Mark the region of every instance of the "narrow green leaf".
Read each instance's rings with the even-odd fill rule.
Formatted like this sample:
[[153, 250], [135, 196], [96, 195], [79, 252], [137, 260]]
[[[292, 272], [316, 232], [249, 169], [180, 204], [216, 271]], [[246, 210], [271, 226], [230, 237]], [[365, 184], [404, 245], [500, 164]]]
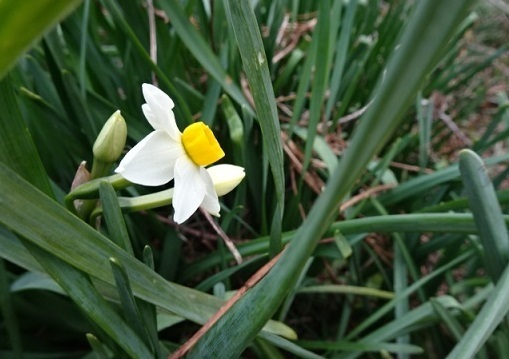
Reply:
[[133, 254], [133, 250], [122, 213], [118, 201], [114, 188], [108, 181], [102, 181], [99, 186], [99, 192], [104, 216], [111, 239], [120, 247], [127, 251], [128, 253]]
[[[418, 211], [420, 213], [445, 212], [443, 213], [448, 212], [456, 210], [462, 210], [468, 208], [468, 198], [464, 197], [462, 197], [449, 201], [437, 204], [432, 206], [426, 207]], [[497, 198], [501, 205], [509, 203], [509, 190], [501, 190], [496, 192]]]
[[[155, 305], [144, 300], [135, 298], [138, 307], [145, 326], [146, 330], [148, 334], [148, 339], [155, 353], [155, 358], [163, 358], [163, 348], [159, 341], [157, 323], [158, 325], [157, 316], [157, 309]], [[143, 263], [148, 267], [154, 271], [154, 259], [152, 249], [148, 245], [143, 248]], [[165, 348], [164, 352], [168, 351]]]
[[476, 142], [473, 148], [475, 151], [480, 150], [484, 150], [489, 147], [487, 144], [490, 139], [495, 131], [497, 127], [501, 122], [506, 124], [507, 128], [507, 122], [509, 118], [509, 100], [505, 94], [500, 96], [497, 113], [491, 118], [490, 122], [486, 128], [480, 139]]
[[0, 79], [4, 76], [20, 55], [37, 39], [48, 29], [62, 19], [80, 4], [80, 0], [44, 0], [36, 2], [14, 1], [0, 1], [0, 52], [2, 55], [0, 58]]
[[63, 261], [32, 243], [24, 240], [24, 244], [43, 266], [47, 272], [51, 275], [83, 312], [96, 324], [105, 332], [130, 356], [136, 358], [149, 358], [151, 354], [148, 349], [135, 333], [123, 320], [119, 315], [99, 293], [86, 274]]
[[464, 335], [464, 331], [458, 319], [452, 314], [438, 301], [434, 298], [430, 298], [430, 304], [432, 305], [433, 309], [437, 315], [441, 318], [444, 323], [451, 332], [455, 339], [459, 341]]
[[428, 160], [430, 148], [431, 131], [432, 125], [434, 104], [432, 97], [428, 100], [423, 100], [420, 94], [417, 98], [417, 118], [419, 126], [419, 166], [423, 169], [426, 167]]
[[257, 338], [254, 343], [254, 347], [258, 357], [261, 357], [269, 359], [284, 359], [283, 355], [280, 352], [276, 347], [264, 340], [260, 338]]
[[155, 269], [153, 253], [151, 247], [147, 245], [147, 246], [144, 247], [143, 252], [143, 263], [148, 267], [153, 270]]
[[22, 357], [22, 345], [18, 321], [16, 312], [14, 311], [11, 293], [9, 286], [8, 272], [5, 266], [5, 262], [0, 258], [0, 312], [2, 315], [3, 321], [3, 325], [6, 329], [9, 342], [13, 352], [13, 355], [20, 358]]
[[289, 295], [285, 299], [280, 308], [278, 316], [278, 320], [284, 321], [293, 302], [294, 302], [296, 294], [297, 294], [303, 282], [306, 278], [306, 274], [308, 273], [309, 267], [314, 263], [314, 257], [310, 257], [299, 275], [299, 277], [294, 286], [290, 291]]
[[[315, 64], [316, 56], [307, 56], [305, 61], [301, 72], [301, 76], [299, 80], [297, 91], [297, 95], [293, 107], [293, 112], [292, 117], [290, 123], [290, 132], [292, 132], [293, 127], [299, 120], [301, 116], [305, 103], [307, 99], [307, 93], [311, 82], [312, 70]], [[312, 54], [316, 53], [316, 50], [318, 46], [318, 40], [315, 34], [307, 51], [308, 53]]]
[[[368, 217], [336, 222], [331, 225], [323, 236], [333, 236], [338, 229], [343, 235], [360, 234], [365, 233], [368, 227], [370, 232], [422, 232], [475, 234], [477, 231], [472, 215], [464, 213], [459, 214], [455, 213], [438, 213], [436, 214], [419, 214], [395, 215]], [[185, 273], [182, 277], [182, 280], [189, 279], [199, 273], [219, 264], [222, 258], [222, 254], [215, 252], [200, 261], [198, 261], [186, 268]], [[244, 258], [253, 255], [267, 253], [269, 244], [269, 237], [261, 237], [247, 242], [236, 247]], [[296, 239], [296, 231], [283, 232], [283, 244], [287, 244]], [[233, 260], [232, 254], [224, 254], [225, 259], [229, 260]], [[507, 214], [504, 218], [506, 223], [509, 223], [509, 217]], [[351, 239], [348, 244], [353, 245]]]
[[447, 357], [447, 359], [461, 359], [474, 358], [476, 354], [488, 339], [500, 323], [506, 316], [509, 311], [509, 266], [506, 266], [496, 284], [495, 288], [467, 331], [462, 337], [460, 341], [454, 348]]
[[344, 259], [349, 258], [352, 254], [353, 253], [352, 248], [349, 243], [348, 241], [338, 229], [334, 234], [333, 236], [334, 242], [341, 254]]
[[128, 326], [136, 332], [139, 339], [143, 340], [147, 345], [149, 342], [146, 330], [145, 332], [145, 327], [142, 322], [141, 316], [134, 297], [127, 272], [125, 268], [121, 262], [115, 258], [110, 258], [111, 267], [119, 296], [121, 306], [123, 310], [124, 316]]
[[[460, 174], [459, 169], [457, 165], [453, 165], [430, 174], [418, 176], [403, 183], [397, 187], [382, 195], [377, 199], [386, 206], [391, 205], [404, 200], [412, 196], [417, 196], [421, 195], [432, 188], [445, 183], [459, 178]], [[489, 158], [485, 160], [485, 164], [489, 166], [509, 160], [509, 154], [505, 154], [503, 155]]]
[[415, 345], [407, 344], [397, 344], [385, 342], [350, 342], [338, 341], [334, 342], [314, 341], [298, 341], [297, 343], [306, 348], [314, 349], [331, 350], [342, 351], [347, 352], [351, 351], [368, 352], [374, 352], [387, 351], [392, 353], [419, 354], [423, 354], [423, 349]]
[[[384, 342], [393, 338], [405, 331], [421, 323], [425, 323], [430, 320], [436, 320], [438, 316], [436, 315], [429, 301], [410, 311], [402, 317], [391, 321], [388, 323], [380, 326], [367, 335], [363, 336], [359, 344], [366, 342], [367, 344], [372, 343]], [[456, 309], [462, 310], [463, 308], [461, 304], [453, 297], [449, 296], [440, 296], [435, 299], [445, 308]], [[361, 352], [338, 356], [337, 358], [346, 359], [353, 359], [362, 354]]]
[[[457, 26], [466, 15], [472, 2], [446, 2], [439, 0], [420, 1], [401, 39], [401, 44], [390, 61], [385, 75], [382, 80], [371, 105], [361, 120], [351, 142], [340, 161], [326, 188], [316, 202], [296, 234], [293, 241], [282, 254], [279, 260], [265, 277], [218, 320], [192, 349], [189, 353], [189, 358], [200, 358], [207, 354], [223, 358], [233, 358], [239, 356], [263, 325], [273, 314], [297, 279], [295, 274], [300, 271], [313, 251], [319, 239], [329, 226], [336, 214], [338, 204], [350, 190], [373, 156], [379, 151], [399, 125], [404, 114], [428, 74], [436, 64], [454, 33]], [[229, 339], [234, 332], [237, 338], [233, 343]]]
[[316, 35], [317, 46], [316, 52], [309, 55], [316, 56], [315, 63], [315, 68], [312, 86], [309, 115], [308, 134], [308, 140], [305, 146], [303, 166], [302, 173], [306, 172], [310, 162], [315, 137], [316, 137], [318, 124], [322, 117], [322, 109], [326, 90], [328, 83], [328, 76], [330, 72], [330, 20], [330, 0], [321, 0], [317, 22]]
[[[90, 227], [30, 185], [0, 162], [0, 223], [25, 238], [36, 246], [42, 247], [62, 260], [92, 276], [110, 284], [115, 283], [109, 265], [109, 258], [113, 256], [124, 263], [129, 276], [134, 294], [138, 297], [194, 322], [203, 323], [220, 307], [223, 301], [201, 292], [169, 282]], [[274, 333], [294, 337], [295, 332], [281, 323], [269, 322], [266, 328]]]
[[54, 292], [63, 295], [67, 295], [54, 279], [52, 279], [49, 275], [45, 273], [33, 272], [27, 272], [22, 275], [11, 285], [10, 290], [13, 292], [36, 289], [41, 290], [53, 291]]
[[[215, 117], [217, 110], [217, 105], [219, 101], [221, 94], [222, 88], [222, 84], [217, 81], [212, 77], [208, 81], [207, 91], [204, 98], [203, 104], [202, 115], [201, 120], [210, 127], [214, 124]], [[226, 60], [229, 48], [229, 44], [223, 44], [220, 50], [220, 54], [219, 55], [221, 63], [226, 68]], [[217, 6], [221, 6], [222, 2], [216, 2]]]
[[348, 44], [349, 46], [358, 0], [353, 0], [348, 2], [347, 9], [342, 20], [341, 31], [335, 50], [335, 61], [333, 67], [330, 83], [330, 93], [326, 103], [325, 114], [325, 119], [329, 119], [331, 113], [338, 96], [340, 88], [342, 84], [343, 74], [348, 52]]
[[47, 194], [52, 196], [52, 191], [45, 171], [40, 158], [20, 112], [18, 103], [15, 96], [12, 80], [9, 75], [0, 81], [0, 122], [0, 161], [6, 164], [12, 169]]
[[261, 337], [273, 344], [295, 355], [299, 358], [312, 359], [325, 359], [323, 357], [303, 348], [294, 342], [288, 340], [274, 335], [269, 333], [262, 333]]
[[90, 333], [87, 333], [86, 336], [87, 340], [93, 351], [96, 356], [100, 359], [110, 359], [112, 356], [112, 354], [107, 348], [97, 337]]
[[44, 273], [44, 269], [40, 265], [27, 250], [14, 234], [12, 233], [3, 226], [0, 226], [0, 257], [1, 257], [15, 264], [32, 272]]
[[508, 263], [509, 259], [509, 238], [501, 209], [493, 186], [486, 171], [484, 164], [481, 158], [471, 150], [464, 150], [460, 152], [460, 160], [459, 164], [460, 170], [469, 201], [469, 205], [472, 211], [476, 225], [479, 231], [480, 238], [484, 248], [484, 263], [486, 268], [492, 279], [496, 282]]
[[198, 290], [206, 292], [210, 290], [213, 286], [222, 281], [226, 280], [234, 274], [240, 271], [249, 266], [251, 266], [255, 263], [259, 263], [265, 256], [261, 257], [259, 256], [245, 260], [240, 264], [230, 268], [225, 269], [222, 271], [210, 276], [195, 287]]
[[80, 86], [80, 92], [82, 98], [86, 98], [86, 86], [85, 82], [86, 74], [85, 70], [86, 66], [87, 58], [87, 51], [86, 53], [89, 32], [87, 28], [89, 19], [90, 9], [90, 0], [84, 0], [84, 6], [83, 4], [84, 12], [81, 27], [82, 31], [81, 35], [80, 54], [78, 75]]
[[245, 140], [244, 142], [245, 135], [244, 130], [244, 126], [241, 119], [228, 96], [224, 95], [221, 98], [221, 106], [228, 125], [229, 133], [231, 142], [233, 146], [234, 151], [233, 155], [234, 163], [241, 166], [245, 166]]
[[[228, 11], [242, 59], [244, 69], [249, 83], [256, 109], [257, 116], [263, 136], [264, 146], [269, 162], [275, 186], [277, 201], [277, 209], [275, 215], [281, 218], [284, 211], [284, 196], [285, 186], [281, 132], [274, 94], [266, 56], [255, 15], [248, 0], [229, 0], [228, 5]], [[271, 231], [273, 235], [271, 248], [274, 250], [270, 253], [274, 255], [276, 250], [281, 248], [280, 239], [280, 228], [281, 220], [275, 223], [280, 227]]]
[[[415, 268], [415, 264], [410, 256], [400, 233], [393, 233], [394, 243], [393, 250], [394, 254], [393, 266], [394, 264], [393, 278], [394, 292], [396, 297], [399, 297], [401, 293], [404, 293], [405, 289], [408, 288], [409, 276], [408, 277], [409, 267]], [[395, 318], [399, 319], [408, 313], [410, 305], [410, 301], [408, 297], [406, 297], [395, 304], [394, 313]], [[403, 333], [396, 338], [396, 342], [399, 344], [410, 344], [410, 337], [407, 333]], [[409, 359], [408, 353], [400, 353], [397, 359]], [[410, 271], [413, 279], [416, 280], [420, 278]], [[406, 264], [409, 262], [410, 266]]]
[[[473, 251], [467, 251], [458, 256], [446, 264], [436, 269], [428, 275], [420, 278], [409, 286], [396, 297], [381, 307], [374, 313], [352, 330], [348, 334], [346, 338], [349, 339], [353, 338], [357, 336], [376, 322], [393, 309], [398, 302], [409, 297], [409, 295], [417, 291], [425, 284], [448, 270], [454, 268], [468, 259], [471, 258], [474, 253]], [[374, 339], [379, 340], [385, 340], [391, 338], [391, 334], [397, 333], [396, 329], [390, 331], [384, 326], [378, 328], [373, 332], [363, 339], [370, 340]], [[397, 327], [403, 326], [404, 321], [399, 319], [394, 321], [393, 324]], [[383, 338], [377, 337], [383, 332]], [[410, 313], [406, 313], [404, 317], [408, 317]]]
[[[174, 83], [158, 65], [152, 61], [150, 55], [139, 40], [131, 26], [126, 20], [120, 7], [115, 1], [106, 1], [105, 5], [110, 9], [116, 20], [123, 29], [130, 39], [135, 48], [144, 60], [151, 68], [165, 85], [173, 99], [177, 104], [175, 111], [182, 114], [184, 122], [188, 125], [192, 123], [192, 116], [189, 108], [181, 93], [177, 89]], [[177, 4], [175, 8], [180, 8]]]
[[[334, 172], [338, 162], [337, 156], [330, 147], [322, 136], [315, 136], [313, 143], [313, 150], [316, 152], [317, 156], [323, 160], [329, 172], [329, 174]], [[308, 130], [305, 128], [294, 126], [293, 128], [293, 132], [304, 141], [308, 142]]]
[[309, 286], [298, 289], [298, 293], [336, 293], [357, 295], [366, 296], [370, 296], [387, 299], [391, 299], [394, 297], [394, 293], [386, 291], [373, 288], [366, 287], [362, 287], [347, 285], [320, 285], [318, 286]]
[[159, 5], [168, 15], [172, 22], [173, 27], [185, 45], [202, 65], [222, 86], [225, 91], [238, 103], [245, 106], [248, 111], [252, 113], [252, 109], [239, 88], [234, 84], [230, 76], [225, 72], [220, 63], [208, 44], [203, 39], [195, 28], [189, 21], [182, 8], [176, 0], [167, 0], [159, 3]]

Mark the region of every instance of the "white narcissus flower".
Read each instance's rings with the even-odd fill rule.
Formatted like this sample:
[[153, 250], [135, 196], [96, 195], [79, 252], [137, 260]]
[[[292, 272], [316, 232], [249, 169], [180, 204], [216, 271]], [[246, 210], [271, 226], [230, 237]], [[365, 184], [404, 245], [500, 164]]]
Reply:
[[[220, 207], [216, 191], [211, 176], [205, 167], [215, 162], [225, 155], [211, 130], [202, 122], [196, 122], [189, 126], [181, 133], [177, 127], [172, 109], [174, 104], [170, 97], [153, 85], [143, 83], [142, 90], [146, 103], [142, 105], [143, 113], [154, 130], [127, 153], [115, 171], [131, 182], [138, 184], [150, 186], [162, 185], [174, 179], [174, 191], [173, 195], [174, 219], [179, 224], [186, 221], [200, 206], [213, 215], [219, 216]], [[243, 168], [241, 177], [238, 169], [216, 166], [223, 169], [217, 170], [211, 168], [213, 176], [222, 176], [218, 173], [234, 169], [230, 177], [234, 182], [236, 177], [239, 183], [243, 177]], [[227, 171], [218, 182], [229, 182], [223, 177], [228, 177]]]

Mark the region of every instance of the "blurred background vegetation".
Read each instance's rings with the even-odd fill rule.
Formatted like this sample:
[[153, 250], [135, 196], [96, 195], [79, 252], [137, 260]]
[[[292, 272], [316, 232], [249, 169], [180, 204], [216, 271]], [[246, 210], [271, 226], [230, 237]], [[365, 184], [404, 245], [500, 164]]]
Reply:
[[[238, 249], [244, 260], [238, 265], [216, 231], [199, 211], [181, 227], [171, 220], [171, 206], [123, 215], [135, 258], [142, 259], [166, 280], [225, 299], [268, 261], [275, 230], [286, 244], [308, 214], [352, 140], [352, 134], [373, 101], [373, 94], [416, 9], [415, 1], [298, 1], [251, 1], [263, 43], [281, 131], [285, 188], [284, 210], [278, 225], [280, 192], [269, 171], [270, 152], [262, 119], [256, 119], [252, 88], [248, 82], [226, 1], [85, 0], [58, 24], [41, 34], [1, 80], [2, 161], [23, 176], [23, 159], [16, 163], [6, 138], [14, 138], [13, 122], [26, 126], [42, 164], [54, 201], [62, 204], [81, 161], [93, 162], [92, 146], [105, 121], [119, 108], [129, 127], [126, 151], [152, 130], [141, 113], [141, 83], [155, 83], [175, 100], [177, 123], [181, 129], [198, 119], [212, 127], [227, 156], [221, 161], [245, 167], [246, 177], [240, 187], [222, 199], [222, 216], [217, 222]], [[291, 328], [256, 338], [243, 354], [248, 358], [316, 357], [410, 357], [443, 358], [459, 342], [493, 292], [496, 279], [485, 269], [492, 258], [474, 224], [457, 164], [460, 149], [470, 148], [483, 157], [504, 214], [509, 200], [507, 173], [509, 121], [508, 105], [509, 55], [507, 48], [509, 6], [501, 1], [480, 2], [461, 22], [440, 61], [425, 80], [410, 109], [404, 111], [402, 123], [356, 181], [334, 222], [313, 252], [282, 305], [273, 309], [275, 319]], [[1, 358], [79, 358], [136, 356], [144, 352], [127, 348], [63, 289], [21, 244], [24, 234], [0, 220], [1, 292], [0, 351]], [[200, 320], [158, 312], [157, 331], [141, 334], [154, 357], [165, 357], [199, 329]], [[506, 321], [482, 342], [479, 358], [502, 357], [509, 351], [509, 326]], [[103, 297], [110, 301], [116, 313], [126, 306], [112, 287], [93, 281]], [[143, 195], [172, 185], [159, 188], [131, 187], [116, 192], [125, 197]], [[139, 299], [134, 288], [142, 318], [152, 318], [155, 309]], [[113, 230], [103, 222], [93, 223], [99, 232], [111, 238]], [[50, 1], [39, 15], [57, 19]], [[154, 263], [147, 259], [145, 246], [150, 246]], [[41, 189], [35, 177], [23, 177]], [[21, 36], [6, 29], [2, 36]], [[25, 17], [18, 22], [30, 31]]]

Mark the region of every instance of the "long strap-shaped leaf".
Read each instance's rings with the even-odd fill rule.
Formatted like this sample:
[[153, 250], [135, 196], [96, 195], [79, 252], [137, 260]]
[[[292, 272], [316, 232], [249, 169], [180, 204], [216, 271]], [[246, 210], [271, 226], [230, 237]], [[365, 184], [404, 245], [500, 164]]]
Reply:
[[493, 291], [479, 313], [477, 315], [475, 320], [471, 323], [469, 328], [462, 338], [446, 358], [448, 359], [465, 359], [474, 358], [476, 354], [482, 347], [490, 337], [501, 321], [505, 319], [509, 310], [509, 264], [500, 276]]
[[284, 177], [283, 149], [280, 132], [279, 119], [266, 56], [255, 15], [248, 0], [233, 0], [228, 2], [228, 10], [241, 56], [244, 69], [248, 80], [255, 104], [257, 116], [263, 136], [265, 154], [268, 158], [274, 181], [277, 200], [277, 204], [271, 231], [271, 256], [280, 250], [281, 220], [284, 209], [284, 192], [285, 188]]
[[132, 327], [128, 326], [118, 313], [99, 293], [92, 283], [87, 275], [30, 242], [23, 240], [22, 242], [34, 257], [43, 265], [45, 269], [59, 284], [83, 312], [96, 324], [103, 330], [132, 358], [145, 357], [153, 356], [151, 352]]
[[495, 190], [490, 180], [483, 162], [481, 158], [471, 150], [463, 150], [460, 154], [460, 160], [459, 165], [469, 204], [474, 216], [475, 222], [478, 229], [481, 242], [484, 248], [484, 263], [487, 270], [493, 281], [497, 281], [509, 262], [509, 238], [506, 225], [503, 218], [503, 213], [498, 202]]
[[6, 73], [16, 60], [32, 43], [37, 38], [46, 30], [74, 9], [81, 1], [79, 0], [43, 0], [34, 2], [22, 1], [0, 1], [0, 55], [0, 79]]
[[[197, 323], [204, 323], [222, 304], [221, 300], [213, 296], [179, 285], [170, 283], [105, 237], [97, 232], [26, 182], [0, 162], [0, 223], [36, 245], [42, 248], [76, 268], [107, 283], [114, 284], [109, 258], [113, 257], [122, 262], [126, 268], [134, 294], [138, 297]], [[295, 333], [282, 323], [272, 322], [267, 325], [268, 332], [294, 337]]]
[[159, 3], [159, 6], [167, 13], [170, 20], [175, 31], [189, 50], [214, 79], [219, 82], [225, 91], [238, 103], [245, 106], [248, 111], [252, 112], [251, 107], [239, 88], [232, 81], [231, 77], [226, 73], [217, 57], [212, 51], [210, 47], [196, 29], [191, 24], [184, 12], [182, 8], [176, 0], [167, 0]]
[[507, 314], [509, 310], [509, 267], [508, 263], [509, 253], [509, 239], [506, 226], [504, 222], [502, 212], [497, 200], [494, 188], [489, 178], [481, 158], [471, 150], [465, 150], [460, 153], [460, 169], [472, 212], [479, 231], [480, 240], [484, 247], [484, 263], [488, 272], [496, 284], [495, 288], [474, 321], [447, 358], [473, 358]]
[[[118, 314], [114, 309], [110, 307], [92, 284], [88, 276], [83, 272], [73, 267], [29, 241], [21, 239], [25, 247], [30, 253], [60, 285], [74, 301], [83, 312], [96, 323], [127, 352], [130, 357], [145, 357], [151, 353], [133, 331]], [[0, 117], [0, 160], [22, 175], [48, 194], [52, 194], [47, 177], [34, 144], [30, 136], [19, 111], [10, 80], [10, 77], [6, 77], [0, 83], [0, 106], [3, 110]], [[5, 212], [2, 208], [4, 198], [0, 195], [0, 211]], [[1, 192], [9, 192], [12, 188], [6, 187]], [[29, 210], [24, 211], [29, 214], [34, 213]], [[48, 221], [45, 226], [51, 226]]]
[[0, 161], [6, 163], [15, 171], [47, 194], [51, 196], [52, 192], [47, 176], [35, 145], [22, 118], [14, 92], [11, 77], [9, 75], [0, 81]]
[[398, 127], [406, 109], [414, 101], [414, 97], [424, 81], [425, 77], [437, 63], [446, 45], [453, 35], [457, 26], [467, 13], [472, 1], [452, 1], [431, 0], [419, 2], [409, 25], [406, 29], [400, 45], [389, 63], [386, 74], [377, 91], [371, 106], [362, 119], [352, 141], [331, 178], [324, 192], [319, 198], [287, 249], [273, 268], [258, 284], [242, 298], [209, 330], [189, 353], [190, 358], [214, 357], [223, 358], [235, 358], [239, 356], [263, 325], [274, 313], [298, 277], [297, 275], [308, 259], [322, 234], [333, 220], [338, 204], [351, 188], [370, 160], [382, 147]]

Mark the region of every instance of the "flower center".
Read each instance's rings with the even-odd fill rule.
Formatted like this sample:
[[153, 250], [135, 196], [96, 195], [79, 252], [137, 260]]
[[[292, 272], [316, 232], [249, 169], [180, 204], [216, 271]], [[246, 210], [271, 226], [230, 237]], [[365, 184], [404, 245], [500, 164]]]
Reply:
[[207, 166], [221, 159], [225, 155], [213, 133], [208, 126], [201, 122], [196, 122], [185, 128], [181, 137], [182, 143], [187, 154], [196, 165], [203, 166]]

